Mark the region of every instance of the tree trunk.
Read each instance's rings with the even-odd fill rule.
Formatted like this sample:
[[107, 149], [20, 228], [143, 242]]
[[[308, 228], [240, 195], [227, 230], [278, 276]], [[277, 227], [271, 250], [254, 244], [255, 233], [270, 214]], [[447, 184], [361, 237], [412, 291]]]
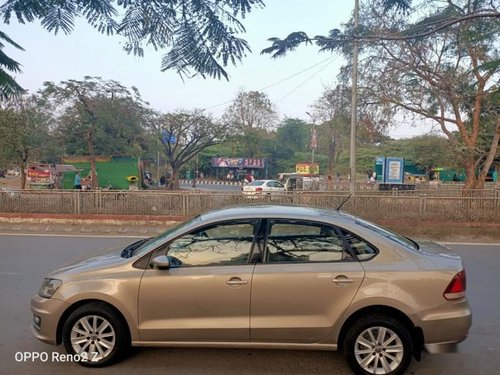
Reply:
[[177, 166], [171, 165], [172, 171], [171, 179], [169, 185], [169, 189], [172, 190], [178, 190], [180, 189], [179, 174], [179, 170]]
[[20, 187], [23, 191], [26, 187], [26, 165], [24, 161], [21, 161], [21, 185]]
[[89, 152], [91, 168], [91, 186], [94, 191], [98, 188], [98, 183], [96, 170], [95, 157], [93, 145], [93, 131], [91, 128], [87, 133], [87, 143]]
[[333, 190], [333, 184], [335, 173], [335, 164], [336, 144], [336, 140], [334, 136], [333, 135], [329, 144], [328, 163], [328, 169], [327, 190], [329, 191]]
[[500, 117], [498, 117], [496, 123], [495, 129], [495, 133], [491, 143], [489, 152], [484, 164], [479, 172], [478, 177], [476, 184], [476, 189], [483, 189], [484, 187], [486, 177], [494, 160], [497, 153], [498, 148], [500, 140]]
[[477, 181], [475, 168], [474, 157], [473, 152], [469, 151], [466, 151], [465, 162], [465, 167], [466, 179], [464, 187], [464, 190], [473, 189], [475, 189]]

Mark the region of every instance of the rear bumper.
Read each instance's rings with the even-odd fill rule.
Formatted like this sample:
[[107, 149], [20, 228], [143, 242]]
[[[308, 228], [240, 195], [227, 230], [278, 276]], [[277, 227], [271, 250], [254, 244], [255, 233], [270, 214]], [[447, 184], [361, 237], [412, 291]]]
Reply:
[[458, 351], [458, 343], [434, 343], [432, 344], [424, 344], [424, 347], [427, 352], [434, 354], [450, 353], [454, 353]]
[[456, 350], [456, 344], [465, 340], [467, 336], [472, 323], [472, 313], [466, 299], [461, 301], [453, 302], [446, 311], [441, 308], [438, 312], [428, 314], [423, 319], [419, 321], [418, 326], [422, 329], [424, 340], [424, 346], [429, 352], [434, 353], [452, 352]]

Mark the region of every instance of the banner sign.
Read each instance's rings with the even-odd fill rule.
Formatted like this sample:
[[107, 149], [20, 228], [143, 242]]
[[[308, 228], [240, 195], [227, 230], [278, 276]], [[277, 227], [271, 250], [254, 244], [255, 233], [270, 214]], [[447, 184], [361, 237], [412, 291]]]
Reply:
[[391, 183], [400, 184], [404, 182], [404, 176], [403, 172], [404, 168], [404, 159], [402, 158], [386, 157], [385, 178], [385, 183]]
[[52, 175], [50, 169], [49, 169], [42, 167], [32, 166], [27, 169], [27, 182], [34, 183], [52, 183]]
[[266, 163], [266, 159], [262, 158], [237, 158], [217, 157], [213, 157], [212, 162], [213, 167], [220, 168], [238, 168], [242, 169], [249, 168], [256, 168], [260, 169], [265, 168]]
[[319, 174], [319, 164], [315, 163], [299, 163], [297, 164], [296, 165], [296, 173], [301, 174], [311, 175], [314, 174]]

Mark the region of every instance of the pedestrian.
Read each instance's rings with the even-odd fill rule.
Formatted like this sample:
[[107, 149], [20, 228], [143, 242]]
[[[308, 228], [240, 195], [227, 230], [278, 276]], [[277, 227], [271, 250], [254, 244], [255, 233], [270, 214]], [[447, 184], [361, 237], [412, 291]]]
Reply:
[[81, 182], [81, 178], [80, 173], [81, 172], [77, 171], [75, 176], [74, 183], [74, 189], [81, 190], [82, 190]]

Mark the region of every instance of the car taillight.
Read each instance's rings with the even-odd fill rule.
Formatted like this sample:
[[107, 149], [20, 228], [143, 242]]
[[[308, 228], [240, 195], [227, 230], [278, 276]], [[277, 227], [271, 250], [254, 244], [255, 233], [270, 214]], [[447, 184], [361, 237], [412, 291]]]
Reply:
[[263, 189], [260, 187], [258, 187], [254, 190], [257, 192], [262, 192]]
[[444, 298], [448, 300], [452, 300], [461, 298], [465, 296], [466, 286], [466, 275], [465, 270], [462, 270], [453, 277], [453, 278], [445, 290], [443, 294]]

